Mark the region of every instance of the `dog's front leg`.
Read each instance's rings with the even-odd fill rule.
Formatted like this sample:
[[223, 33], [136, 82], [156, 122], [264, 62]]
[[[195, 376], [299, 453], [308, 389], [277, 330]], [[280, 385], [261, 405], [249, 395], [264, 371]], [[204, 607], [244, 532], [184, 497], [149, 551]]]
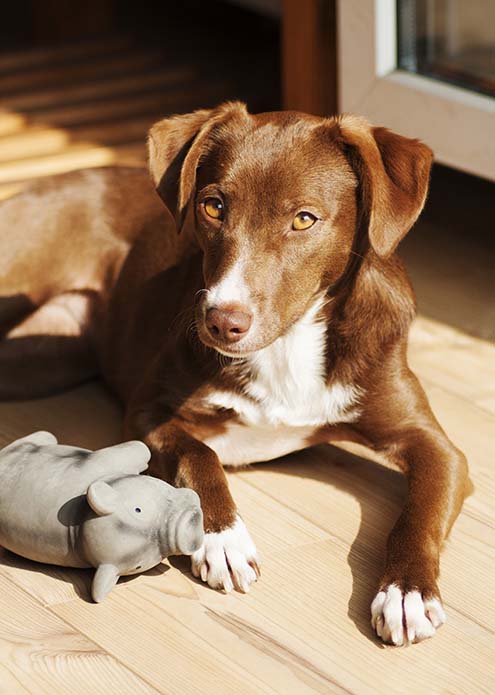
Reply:
[[215, 452], [185, 431], [180, 421], [173, 418], [162, 424], [156, 424], [157, 420], [151, 413], [141, 411], [138, 416], [128, 416], [126, 423], [126, 435], [141, 438], [152, 451], [149, 473], [178, 487], [188, 487], [194, 489], [200, 497], [204, 517], [205, 539], [202, 547], [192, 555], [192, 573], [214, 588], [230, 591], [234, 588], [243, 592], [249, 591], [250, 586], [260, 575], [256, 548], [244, 523], [237, 512], [235, 503], [230, 493], [224, 470]]
[[371, 608], [373, 628], [385, 642], [401, 645], [431, 637], [446, 620], [437, 584], [439, 572], [439, 556], [442, 544], [459, 512], [469, 486], [466, 458], [450, 442], [432, 414], [424, 394], [416, 379], [412, 376], [401, 384], [401, 391], [393, 403], [381, 404], [372, 416], [367, 416], [366, 435], [399, 466], [408, 478], [408, 489], [404, 508], [388, 539], [385, 570]]

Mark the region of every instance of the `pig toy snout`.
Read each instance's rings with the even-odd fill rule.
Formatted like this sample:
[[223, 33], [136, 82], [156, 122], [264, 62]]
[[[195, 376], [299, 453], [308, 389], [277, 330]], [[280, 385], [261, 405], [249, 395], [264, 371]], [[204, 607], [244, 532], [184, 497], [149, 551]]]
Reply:
[[180, 514], [176, 524], [175, 545], [175, 552], [186, 555], [190, 555], [201, 547], [204, 538], [203, 523], [203, 515], [200, 509], [194, 507], [193, 509], [185, 511]]
[[177, 513], [172, 512], [172, 518], [164, 528], [166, 538], [161, 539], [168, 545], [170, 554], [179, 554], [190, 555], [198, 549], [202, 545], [204, 537], [203, 522], [203, 516], [198, 495], [192, 490], [183, 488], [176, 490], [177, 498], [174, 502], [174, 507], [177, 507]]

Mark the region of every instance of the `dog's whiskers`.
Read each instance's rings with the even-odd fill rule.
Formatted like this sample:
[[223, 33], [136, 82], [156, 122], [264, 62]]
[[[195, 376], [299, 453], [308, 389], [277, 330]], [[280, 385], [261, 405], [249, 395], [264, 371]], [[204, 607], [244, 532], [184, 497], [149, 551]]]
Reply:
[[198, 329], [197, 322], [195, 318], [193, 318], [189, 323], [186, 328], [185, 330], [186, 334], [191, 335], [197, 335], [198, 333]]
[[199, 297], [197, 296], [202, 294], [206, 294], [210, 293], [210, 290], [206, 288], [205, 288], [198, 290], [195, 294], [195, 298]]

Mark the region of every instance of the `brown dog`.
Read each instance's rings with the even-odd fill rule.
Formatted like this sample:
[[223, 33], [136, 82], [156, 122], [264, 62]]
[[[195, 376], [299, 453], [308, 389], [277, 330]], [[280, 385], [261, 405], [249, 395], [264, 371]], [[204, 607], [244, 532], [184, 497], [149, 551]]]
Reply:
[[255, 547], [230, 495], [222, 464], [243, 464], [269, 459], [321, 442], [345, 439], [359, 441], [386, 454], [408, 476], [409, 492], [403, 511], [389, 538], [385, 571], [372, 607], [372, 623], [383, 640], [398, 644], [430, 637], [445, 620], [437, 586], [440, 547], [462, 505], [468, 472], [464, 457], [449, 441], [432, 414], [422, 388], [406, 364], [406, 341], [414, 310], [413, 292], [393, 251], [419, 215], [426, 197], [432, 154], [426, 146], [351, 116], [325, 119], [290, 112], [249, 115], [241, 103], [228, 103], [218, 108], [166, 119], [153, 127], [150, 136], [150, 169], [157, 189], [177, 223], [166, 211], [142, 170], [114, 168], [73, 173], [37, 183], [0, 207], [0, 331], [0, 398], [19, 398], [47, 393], [76, 383], [99, 371], [126, 404], [126, 436], [143, 438], [153, 452], [151, 473], [177, 485], [193, 487], [201, 497], [207, 534], [204, 546], [193, 557], [193, 572], [214, 587], [246, 591], [259, 574]]

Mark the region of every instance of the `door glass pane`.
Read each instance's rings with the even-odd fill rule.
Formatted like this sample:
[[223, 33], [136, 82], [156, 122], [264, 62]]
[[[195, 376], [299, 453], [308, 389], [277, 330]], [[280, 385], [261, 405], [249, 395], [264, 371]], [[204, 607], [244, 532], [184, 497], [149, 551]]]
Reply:
[[489, 95], [495, 95], [495, 0], [397, 0], [398, 34], [398, 64], [401, 69], [438, 79]]

